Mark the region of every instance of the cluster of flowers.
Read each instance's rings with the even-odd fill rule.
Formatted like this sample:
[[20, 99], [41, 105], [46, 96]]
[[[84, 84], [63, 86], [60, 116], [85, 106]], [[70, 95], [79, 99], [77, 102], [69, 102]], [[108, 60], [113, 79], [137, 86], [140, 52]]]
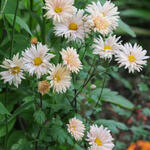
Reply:
[[[108, 129], [103, 127], [102, 124], [99, 128], [97, 125], [92, 125], [91, 127], [90, 125], [90, 129], [88, 133], [87, 131], [87, 136], [86, 140], [88, 141], [90, 146], [89, 149], [90, 150], [112, 150], [114, 146], [113, 141], [112, 143], [113, 139], [111, 135], [109, 130]], [[68, 132], [71, 133], [71, 134], [75, 139], [76, 140], [78, 141], [82, 139], [84, 135], [85, 128], [84, 124], [80, 120], [75, 117], [69, 120], [69, 124], [67, 124], [68, 128]]]
[[[107, 0], [103, 6], [100, 2], [89, 4], [85, 10], [77, 10], [73, 5], [75, 0], [45, 0], [45, 7], [43, 8], [47, 10], [47, 13], [44, 15], [49, 18], [53, 18], [55, 33], [58, 36], [63, 36], [70, 41], [83, 42], [93, 29], [94, 32], [99, 32], [101, 36], [94, 40], [93, 49], [93, 54], [99, 54], [100, 58], [107, 59], [112, 59], [114, 55], [116, 61], [120, 64], [119, 67], [125, 66], [125, 69], [129, 68], [129, 73], [137, 70], [138, 72], [142, 70], [143, 65], [147, 63], [148, 56], [145, 56], [147, 52], [146, 50], [136, 44], [133, 46], [129, 43], [122, 45], [120, 39], [120, 37], [116, 37], [116, 35], [112, 35], [113, 30], [117, 28], [118, 24], [119, 16], [118, 8], [114, 4]], [[13, 83], [17, 88], [20, 83], [22, 79], [24, 79], [23, 71], [27, 71], [31, 75], [36, 74], [37, 78], [41, 78], [42, 75], [49, 74], [46, 80], [50, 80], [50, 85], [56, 92], [60, 93], [65, 92], [70, 87], [71, 83], [71, 79], [70, 72], [78, 73], [81, 68], [82, 70], [82, 65], [78, 55], [76, 49], [71, 47], [67, 47], [65, 51], [64, 48], [60, 53], [62, 56], [63, 64], [54, 65], [49, 62], [55, 55], [48, 53], [49, 51], [48, 47], [39, 43], [36, 45], [31, 45], [31, 48], [27, 48], [22, 54], [23, 57], [19, 58], [19, 54], [14, 55], [12, 59], [5, 59], [1, 67], [7, 69], [7, 71], [2, 71], [0, 74], [2, 77], [0, 78], [4, 80], [4, 83], [9, 82], [10, 86]], [[87, 12], [87, 14], [84, 13]]]
[[[6, 59], [4, 60], [3, 65], [0, 66], [9, 70], [5, 71], [4, 71], [0, 73], [4, 82], [9, 82], [10, 86], [13, 83], [17, 88], [20, 83], [21, 83], [21, 79], [25, 78], [23, 74], [24, 71], [28, 72], [31, 75], [36, 74], [37, 78], [41, 78], [42, 75], [49, 74], [49, 76], [47, 76], [47, 80], [50, 80], [50, 86], [53, 87], [54, 91], [58, 92], [65, 92], [68, 87], [69, 89], [69, 87], [71, 83], [71, 78], [70, 73], [73, 72], [78, 73], [81, 68], [82, 70], [82, 65], [78, 55], [76, 51], [76, 49], [68, 47], [67, 48], [62, 50], [60, 53], [62, 55], [63, 63], [64, 64], [58, 64], [55, 66], [54, 64], [50, 63], [50, 60], [55, 56], [52, 54], [47, 52], [49, 51], [49, 50], [46, 45], [42, 45], [41, 43], [37, 43], [37, 45], [31, 45], [31, 48], [27, 48], [26, 50], [22, 52], [22, 57], [19, 58], [19, 54], [17, 52], [17, 54], [13, 56], [12, 60]], [[45, 94], [49, 88], [50, 87], [45, 87], [48, 85], [46, 80], [42, 82], [40, 82], [39, 87], [39, 92], [40, 90], [42, 94]]]
[[137, 142], [130, 145], [127, 149], [128, 150], [150, 150], [150, 142], [146, 141], [139, 140], [138, 142], [137, 140]]

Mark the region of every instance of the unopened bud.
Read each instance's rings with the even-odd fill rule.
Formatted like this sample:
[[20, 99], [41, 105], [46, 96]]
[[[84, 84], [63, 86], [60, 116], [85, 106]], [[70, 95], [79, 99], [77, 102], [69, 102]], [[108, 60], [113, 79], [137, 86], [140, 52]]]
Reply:
[[43, 95], [48, 93], [50, 89], [50, 83], [46, 80], [42, 81], [41, 80], [38, 84], [38, 91]]
[[91, 89], [95, 89], [96, 87], [96, 85], [92, 84], [91, 87]]
[[33, 37], [30, 42], [32, 44], [37, 44], [38, 40], [36, 37]]

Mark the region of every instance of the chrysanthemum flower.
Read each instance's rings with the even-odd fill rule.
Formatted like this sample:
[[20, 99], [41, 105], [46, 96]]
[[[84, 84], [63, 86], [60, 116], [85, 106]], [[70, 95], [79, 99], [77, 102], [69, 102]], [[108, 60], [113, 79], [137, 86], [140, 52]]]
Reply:
[[150, 150], [150, 142], [146, 141], [139, 140], [138, 142], [137, 140], [137, 142], [130, 145], [127, 149], [128, 150], [138, 150], [136, 149], [143, 150]]
[[89, 29], [84, 28], [84, 21], [81, 19], [83, 19], [83, 15], [84, 11], [83, 10], [79, 10], [73, 17], [69, 18], [66, 22], [62, 23], [56, 23], [55, 26], [55, 34], [58, 36], [63, 36], [67, 39], [69, 40], [67, 41], [83, 41], [85, 36], [86, 36], [86, 33], [89, 32]]
[[74, 118], [73, 118], [69, 120], [69, 124], [67, 124], [68, 128], [68, 132], [72, 134], [71, 135], [75, 138], [75, 140], [79, 141], [77, 140], [81, 140], [84, 135], [85, 126], [83, 125], [85, 124], [81, 123], [83, 122], [78, 119], [77, 120], [75, 116]]
[[25, 51], [25, 52], [22, 53], [23, 57], [23, 62], [25, 65], [25, 70], [29, 72], [30, 75], [36, 74], [37, 76], [37, 78], [39, 78], [43, 75], [48, 73], [50, 66], [51, 68], [51, 63], [49, 62], [52, 57], [53, 59], [54, 55], [47, 52], [49, 51], [49, 50], [46, 45], [41, 45], [43, 44], [39, 43], [36, 45], [31, 45], [31, 48], [27, 48]]
[[61, 65], [61, 64], [56, 65], [58, 66], [53, 66], [49, 69], [51, 69], [49, 73], [50, 73], [50, 76], [47, 77], [47, 80], [50, 80], [50, 86], [53, 87], [54, 91], [58, 92], [56, 93], [61, 93], [66, 92], [66, 90], [70, 87], [71, 83], [71, 79], [70, 72], [66, 67]]
[[112, 57], [116, 52], [117, 51], [121, 48], [120, 47], [121, 42], [119, 42], [120, 37], [117, 38], [114, 34], [114, 36], [110, 36], [104, 40], [103, 39], [101, 36], [97, 39], [94, 39], [95, 44], [93, 46], [94, 49], [93, 54], [97, 54], [101, 57], [100, 58], [108, 59], [112, 59]]
[[118, 13], [119, 15], [118, 9], [114, 4], [109, 1], [105, 1], [107, 2], [102, 6], [100, 2], [98, 1], [97, 3], [93, 2], [93, 3], [88, 5], [86, 9], [86, 10], [90, 15], [91, 19], [90, 20], [92, 25], [94, 29], [94, 31], [97, 31], [104, 35], [109, 33], [113, 31], [112, 30], [116, 29], [116, 28], [118, 25], [118, 20], [119, 18]]
[[67, 66], [68, 69], [72, 72], [78, 73], [81, 68], [82, 70], [82, 65], [80, 59], [79, 60], [79, 55], [77, 54], [76, 49], [68, 47], [67, 48], [65, 51], [64, 49], [60, 52], [62, 56], [63, 62], [63, 64]]
[[47, 13], [44, 15], [47, 16], [49, 18], [53, 18], [54, 22], [65, 22], [68, 18], [72, 17], [72, 16], [76, 10], [76, 8], [72, 5], [74, 4], [74, 0], [45, 0], [45, 5], [47, 5], [43, 8], [47, 10]]
[[22, 58], [19, 58], [19, 53], [17, 53], [17, 54], [13, 56], [12, 60], [8, 59], [6, 59], [3, 61], [3, 65], [0, 65], [0, 67], [7, 69], [7, 71], [0, 72], [1, 77], [2, 75], [1, 79], [4, 80], [4, 83], [8, 82], [11, 86], [12, 82], [18, 89], [18, 86], [21, 82], [22, 79], [25, 79], [23, 75], [23, 70], [24, 68]]
[[145, 56], [147, 52], [146, 50], [142, 50], [144, 49], [140, 46], [136, 44], [135, 43], [133, 47], [130, 43], [127, 43], [123, 46], [121, 46], [121, 50], [116, 53], [116, 59], [120, 65], [118, 66], [120, 67], [124, 66], [126, 70], [128, 68], [130, 74], [130, 72], [134, 73], [135, 70], [139, 72], [142, 70], [144, 64], [145, 66], [147, 62], [146, 59], [150, 58], [148, 57], [150, 56]]
[[90, 150], [112, 150], [114, 146], [113, 142], [112, 141], [113, 139], [111, 135], [109, 130], [108, 129], [103, 127], [102, 124], [99, 128], [97, 125], [93, 125], [90, 127], [90, 131], [87, 134], [87, 138], [88, 136], [87, 140], [91, 146]]
[[48, 93], [50, 89], [50, 83], [46, 80], [42, 80], [44, 81], [40, 81], [38, 84], [38, 91], [43, 95]]

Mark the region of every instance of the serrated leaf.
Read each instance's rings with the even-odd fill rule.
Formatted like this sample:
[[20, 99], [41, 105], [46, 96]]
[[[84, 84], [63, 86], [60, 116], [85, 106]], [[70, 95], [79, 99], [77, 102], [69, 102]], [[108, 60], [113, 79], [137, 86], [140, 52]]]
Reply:
[[57, 125], [53, 126], [50, 128], [50, 133], [54, 140], [58, 141], [60, 143], [64, 143], [68, 135], [66, 133], [60, 126], [55, 126]]
[[[133, 108], [134, 110], [134, 104], [131, 102], [126, 98], [118, 94], [118, 92], [114, 91], [109, 90], [111, 89], [104, 88], [102, 94], [101, 99], [99, 100], [106, 102], [107, 102], [118, 105], [121, 107], [132, 110]], [[90, 93], [90, 99], [91, 97], [94, 101], [98, 101], [97, 100], [102, 89], [100, 88], [98, 88], [96, 89], [91, 92]]]
[[114, 91], [112, 91], [108, 89], [104, 89], [104, 92], [102, 94], [102, 101], [109, 102], [120, 106], [124, 108], [131, 109], [131, 111], [134, 107], [134, 104], [129, 101], [129, 100], [124, 97], [120, 95], [118, 95], [118, 93]]
[[104, 125], [104, 126], [109, 128], [112, 132], [118, 133], [119, 132], [118, 129], [127, 130], [128, 130], [128, 127], [123, 123], [112, 120], [99, 119], [101, 120], [98, 120], [95, 122], [99, 125]]
[[[16, 24], [17, 24], [31, 35], [32, 35], [32, 34], [28, 26], [24, 21], [23, 19], [22, 19], [18, 16], [16, 16]], [[14, 14], [5, 14], [5, 16], [10, 24], [12, 25], [13, 24]]]
[[37, 123], [41, 125], [45, 122], [46, 118], [46, 117], [43, 111], [39, 109], [39, 110], [34, 113], [34, 118]]

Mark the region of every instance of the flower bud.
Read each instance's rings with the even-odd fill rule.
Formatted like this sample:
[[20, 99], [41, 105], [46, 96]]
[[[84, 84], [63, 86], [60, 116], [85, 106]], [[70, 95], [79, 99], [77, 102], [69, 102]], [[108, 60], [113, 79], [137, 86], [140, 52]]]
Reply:
[[50, 89], [50, 83], [46, 80], [42, 81], [41, 80], [38, 84], [38, 91], [43, 95], [48, 93]]

